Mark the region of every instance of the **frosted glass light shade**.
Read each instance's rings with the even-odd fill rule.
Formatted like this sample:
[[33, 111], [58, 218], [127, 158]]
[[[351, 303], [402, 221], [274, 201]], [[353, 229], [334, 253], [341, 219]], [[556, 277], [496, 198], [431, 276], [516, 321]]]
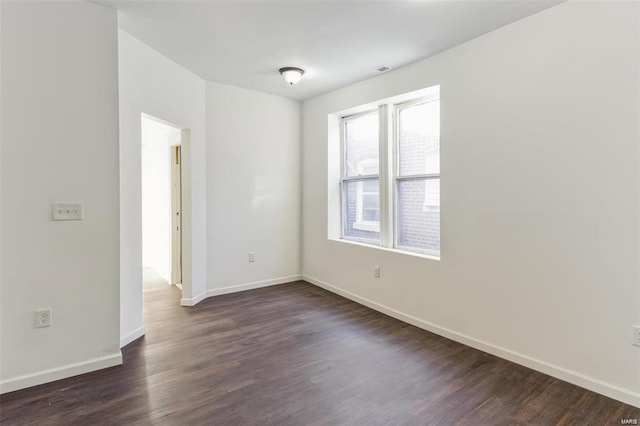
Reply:
[[286, 82], [291, 85], [295, 84], [300, 81], [304, 73], [304, 70], [294, 67], [285, 67], [278, 70], [283, 77]]

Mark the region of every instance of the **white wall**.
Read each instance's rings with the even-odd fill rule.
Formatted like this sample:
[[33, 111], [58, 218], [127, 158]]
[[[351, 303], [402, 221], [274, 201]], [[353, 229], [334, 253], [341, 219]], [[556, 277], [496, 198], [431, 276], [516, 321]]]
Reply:
[[[209, 295], [280, 282], [288, 282], [299, 278], [300, 266], [301, 185], [300, 181], [301, 107], [299, 102], [272, 95], [215, 83], [207, 83], [207, 199]], [[248, 263], [248, 252], [255, 252], [255, 263]]]
[[[2, 184], [1, 239], [0, 390], [4, 392], [121, 363], [119, 346], [118, 171], [118, 122], [117, 23], [115, 11], [95, 4], [71, 2], [2, 2], [1, 33], [2, 92], [1, 99], [1, 178]], [[85, 220], [54, 223], [51, 219], [52, 201], [83, 201]], [[52, 328], [34, 329], [34, 310], [52, 307]]]
[[[567, 2], [497, 30], [421, 62], [305, 102], [303, 108], [303, 271], [305, 278], [431, 330], [636, 405], [640, 405], [640, 348], [631, 345], [631, 325], [640, 323], [639, 246], [639, 40], [638, 3], [594, 2]], [[442, 237], [442, 262], [327, 240], [327, 114], [438, 83], [441, 91]], [[381, 265], [382, 278], [373, 279], [373, 265]]]
[[205, 115], [205, 81], [156, 52], [124, 31], [119, 30], [120, 132], [120, 149], [121, 227], [120, 231], [121, 245], [121, 339], [124, 344], [143, 333], [142, 302], [142, 244], [141, 199], [141, 114], [145, 113], [182, 127], [191, 130], [190, 152], [183, 145], [183, 197], [190, 191], [190, 201], [185, 200], [183, 208], [186, 213], [183, 217], [183, 301], [189, 302], [195, 296], [206, 294], [206, 182]]
[[172, 256], [172, 239], [171, 154], [170, 150], [172, 145], [180, 144], [180, 130], [148, 117], [142, 118], [142, 227], [143, 266], [153, 269], [167, 282], [171, 284]]

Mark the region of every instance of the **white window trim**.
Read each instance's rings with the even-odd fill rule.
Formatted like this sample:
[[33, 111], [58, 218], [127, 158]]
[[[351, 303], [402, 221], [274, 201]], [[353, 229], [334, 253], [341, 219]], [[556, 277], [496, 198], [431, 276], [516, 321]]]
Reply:
[[[397, 120], [394, 116], [399, 108], [407, 107], [433, 101], [440, 101], [439, 85], [431, 87], [391, 98], [378, 102], [365, 105], [358, 109], [354, 108], [340, 113], [331, 114], [340, 125], [340, 184], [339, 188], [340, 210], [340, 226], [339, 237], [331, 232], [332, 226], [329, 231], [329, 240], [347, 243], [434, 260], [440, 261], [442, 248], [438, 251], [424, 250], [413, 247], [400, 246], [397, 242], [397, 186], [399, 181], [413, 179], [440, 179], [440, 173], [398, 176], [398, 153]], [[345, 204], [343, 187], [346, 181], [361, 180], [369, 178], [378, 178], [380, 183], [380, 223], [379, 221], [380, 240], [363, 238], [358, 238], [345, 235]], [[345, 162], [346, 154], [344, 124], [347, 120], [377, 112], [379, 116], [379, 174], [353, 177], [345, 177]], [[425, 210], [432, 207], [424, 205]]]
[[[348, 236], [345, 232], [345, 227], [347, 223], [346, 216], [346, 200], [344, 196], [345, 186], [348, 182], [360, 182], [370, 179], [379, 179], [379, 174], [359, 174], [356, 176], [346, 176], [346, 143], [345, 139], [346, 129], [346, 123], [351, 120], [374, 114], [378, 111], [374, 109], [361, 112], [343, 117], [340, 122], [341, 163], [341, 180], [340, 184], [341, 210], [341, 239], [349, 240], [371, 244], [379, 245], [379, 240], [360, 237]], [[357, 208], [356, 213], [356, 221], [354, 224], [354, 228], [359, 230], [379, 232], [380, 226], [380, 222], [358, 221], [357, 217], [359, 213], [361, 216], [361, 209]]]
[[[440, 251], [437, 251], [412, 247], [403, 246], [398, 243], [398, 222], [399, 216], [398, 212], [399, 206], [397, 188], [402, 181], [419, 180], [424, 180], [426, 187], [426, 182], [431, 179], [440, 179], [440, 172], [436, 173], [431, 173], [404, 175], [400, 175], [399, 152], [400, 135], [399, 132], [399, 112], [403, 109], [431, 102], [439, 102], [439, 95], [432, 97], [425, 97], [413, 99], [405, 102], [393, 105], [393, 112], [394, 116], [392, 120], [394, 125], [393, 134], [393, 168], [393, 201], [392, 205], [394, 210], [393, 234], [394, 236], [393, 247], [403, 251], [410, 251], [424, 254], [436, 257], [440, 257]], [[423, 211], [426, 211], [427, 204], [423, 204]]]

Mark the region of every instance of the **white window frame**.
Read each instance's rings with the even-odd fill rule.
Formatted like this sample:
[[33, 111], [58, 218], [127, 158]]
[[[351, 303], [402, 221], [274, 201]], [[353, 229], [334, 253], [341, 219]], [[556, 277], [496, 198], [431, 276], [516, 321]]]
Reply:
[[[439, 96], [437, 97], [424, 97], [418, 98], [398, 104], [393, 105], [393, 123], [394, 127], [393, 144], [393, 166], [394, 170], [393, 175], [393, 201], [394, 215], [393, 232], [394, 236], [393, 247], [403, 251], [409, 251], [426, 254], [437, 257], [440, 257], [440, 251], [429, 250], [412, 247], [402, 246], [398, 243], [399, 211], [398, 188], [401, 182], [415, 180], [425, 180], [425, 189], [429, 180], [437, 179], [440, 180], [440, 172], [436, 173], [429, 173], [405, 175], [400, 175], [400, 151], [399, 147], [400, 141], [399, 114], [402, 109], [408, 108], [432, 102], [439, 102]], [[423, 204], [423, 212], [431, 209], [426, 203], [426, 195]], [[438, 207], [438, 213], [441, 208]]]
[[[340, 152], [341, 156], [340, 179], [340, 240], [353, 241], [396, 251], [425, 255], [430, 258], [440, 260], [440, 251], [425, 250], [412, 247], [400, 246], [397, 241], [398, 231], [398, 204], [397, 189], [400, 182], [410, 180], [420, 180], [441, 179], [440, 173], [405, 175], [399, 175], [399, 132], [398, 117], [399, 111], [405, 108], [429, 102], [440, 102], [439, 91], [399, 101], [381, 102], [363, 111], [346, 115], [339, 116], [340, 130]], [[350, 120], [378, 112], [379, 134], [379, 173], [346, 177], [346, 146], [345, 135], [346, 123]], [[345, 235], [345, 227], [347, 227], [345, 186], [350, 181], [360, 182], [369, 179], [378, 179], [379, 189], [380, 222], [354, 224], [354, 229], [380, 231], [380, 240], [349, 236]], [[422, 206], [426, 211], [432, 207], [426, 205]]]
[[[380, 245], [379, 240], [361, 237], [347, 236], [345, 230], [347, 223], [346, 211], [347, 213], [345, 191], [347, 184], [353, 182], [360, 183], [366, 180], [376, 179], [380, 182], [379, 173], [373, 174], [359, 174], [355, 176], [347, 176], [346, 133], [346, 125], [349, 121], [378, 113], [376, 109], [374, 109], [343, 117], [340, 121], [341, 159], [341, 179], [340, 183], [341, 211], [341, 239], [349, 240], [371, 244]], [[365, 221], [358, 221], [358, 215], [362, 215], [361, 208], [362, 200], [359, 199], [359, 204], [356, 211], [356, 221], [353, 227], [358, 230], [380, 232], [380, 222]], [[362, 190], [360, 189], [359, 194], [358, 198], [362, 198]]]

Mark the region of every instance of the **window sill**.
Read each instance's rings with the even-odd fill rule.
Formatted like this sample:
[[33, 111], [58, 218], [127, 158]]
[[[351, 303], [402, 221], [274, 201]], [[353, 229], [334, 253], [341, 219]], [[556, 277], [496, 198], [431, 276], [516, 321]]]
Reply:
[[328, 238], [329, 241], [354, 245], [374, 249], [379, 250], [421, 258], [426, 259], [437, 261], [441, 261], [441, 257], [424, 253], [416, 252], [394, 248], [383, 247], [372, 243], [361, 242], [347, 239]]

